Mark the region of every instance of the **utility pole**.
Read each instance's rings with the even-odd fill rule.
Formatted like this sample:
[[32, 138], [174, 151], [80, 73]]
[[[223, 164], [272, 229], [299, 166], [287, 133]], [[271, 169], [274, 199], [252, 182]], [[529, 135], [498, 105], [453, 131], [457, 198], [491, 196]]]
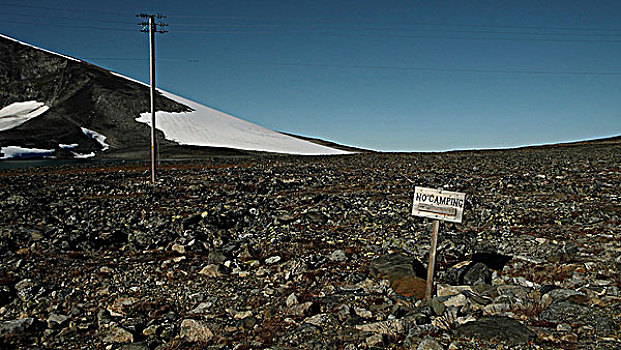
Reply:
[[143, 26], [141, 32], [148, 32], [149, 34], [150, 60], [149, 58], [150, 66], [150, 97], [151, 119], [151, 181], [153, 185], [155, 185], [156, 177], [156, 164], [157, 144], [156, 137], [155, 114], [156, 113], [155, 108], [156, 84], [155, 79], [155, 33], [165, 33], [169, 31], [165, 30], [158, 30], [156, 26], [165, 27], [169, 24], [155, 22], [155, 18], [161, 19], [166, 18], [165, 16], [160, 14], [155, 15], [144, 13], [137, 15], [138, 18], [148, 18], [148, 22], [142, 22], [138, 24]]

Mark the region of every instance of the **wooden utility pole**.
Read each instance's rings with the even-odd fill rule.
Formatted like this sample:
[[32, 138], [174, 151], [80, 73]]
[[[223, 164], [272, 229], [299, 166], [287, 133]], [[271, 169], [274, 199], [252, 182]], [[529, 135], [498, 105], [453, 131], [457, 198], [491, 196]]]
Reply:
[[156, 129], [155, 120], [155, 96], [156, 92], [155, 85], [155, 29], [154, 15], [150, 15], [148, 20], [149, 26], [150, 57], [150, 97], [151, 119], [151, 180], [152, 184], [155, 184], [156, 178], [156, 149], [157, 145], [155, 127]]
[[[156, 86], [155, 73], [155, 32], [166, 33], [166, 30], [158, 30], [156, 26], [168, 26], [164, 23], [155, 23], [155, 18], [162, 19], [167, 17], [160, 14], [156, 15], [144, 14], [140, 14], [136, 17], [144, 18], [148, 18], [148, 22], [143, 22], [138, 24], [143, 26], [142, 32], [149, 32], [150, 64], [150, 97], [151, 119], [151, 181], [154, 186], [156, 178], [157, 147], [155, 117], [156, 112], [155, 107]], [[144, 26], [148, 26], [148, 29], [145, 29]]]

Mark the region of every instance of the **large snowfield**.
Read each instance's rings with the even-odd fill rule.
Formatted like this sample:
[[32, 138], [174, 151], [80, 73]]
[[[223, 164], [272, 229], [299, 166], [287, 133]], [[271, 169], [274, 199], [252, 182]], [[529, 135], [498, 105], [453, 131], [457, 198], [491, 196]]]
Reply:
[[[320, 145], [283, 134], [216, 110], [187, 99], [159, 89], [159, 93], [166, 97], [192, 109], [192, 111], [179, 113], [160, 111], [156, 111], [156, 128], [164, 133], [166, 139], [184, 145], [232, 148], [236, 149], [280, 153], [304, 155], [329, 155], [350, 154], [350, 152]], [[151, 112], [145, 112], [135, 121], [151, 125]], [[110, 72], [117, 76], [143, 85], [147, 84], [114, 72]]]
[[[177, 113], [156, 111], [156, 128], [164, 132], [166, 139], [186, 145], [221, 147], [249, 150], [306, 155], [325, 155], [348, 154], [349, 152], [327, 147], [276, 132], [233, 116], [227, 114], [164, 91], [159, 90], [161, 94], [168, 98], [191, 108], [192, 112]], [[142, 113], [137, 121], [151, 125], [151, 112]]]

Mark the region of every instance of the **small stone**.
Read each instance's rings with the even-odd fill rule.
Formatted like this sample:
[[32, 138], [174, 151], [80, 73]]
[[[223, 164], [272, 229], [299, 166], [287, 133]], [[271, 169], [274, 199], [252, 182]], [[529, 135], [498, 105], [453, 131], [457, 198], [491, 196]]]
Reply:
[[258, 320], [256, 317], [252, 316], [241, 319], [239, 322], [239, 327], [240, 327], [247, 330], [253, 329], [258, 322]]
[[332, 322], [334, 318], [330, 315], [323, 313], [324, 314], [319, 314], [309, 317], [308, 318], [304, 320], [304, 323], [312, 324], [313, 325], [321, 328]]
[[156, 336], [159, 329], [160, 329], [160, 325], [156, 324], [153, 324], [147, 327], [142, 331], [142, 335], [146, 336], [147, 337], [154, 337]]
[[201, 302], [200, 304], [193, 309], [189, 311], [192, 314], [200, 314], [204, 313], [213, 306], [213, 303], [211, 302]]
[[444, 350], [444, 348], [438, 342], [433, 339], [428, 337], [429, 338], [426, 338], [420, 343], [416, 349], [417, 350]]
[[458, 294], [450, 297], [444, 301], [444, 305], [447, 307], [461, 307], [467, 304], [467, 298], [466, 296], [462, 294]]
[[365, 342], [367, 346], [371, 347], [375, 347], [382, 346], [383, 344], [383, 336], [380, 334], [373, 334], [365, 339]]
[[484, 308], [484, 313], [488, 315], [503, 315], [510, 311], [512, 307], [509, 303], [491, 303], [493, 304], [486, 305]]
[[361, 331], [383, 334], [392, 337], [397, 337], [405, 335], [409, 327], [409, 323], [402, 319], [398, 320], [389, 320], [383, 321], [367, 324], [360, 325], [356, 325], [355, 328]]
[[434, 297], [429, 300], [429, 305], [433, 310], [435, 314], [439, 316], [443, 314], [445, 310], [446, 306], [438, 297]]
[[263, 268], [259, 268], [255, 273], [256, 276], [259, 277], [263, 277], [268, 275], [270, 271], [269, 269]]
[[484, 263], [478, 262], [468, 267], [463, 277], [463, 284], [469, 285], [473, 285], [490, 284], [491, 282], [491, 271]]
[[191, 319], [184, 319], [181, 324], [180, 329], [180, 337], [185, 339], [190, 342], [195, 342], [204, 343], [208, 342], [213, 338], [213, 334], [209, 327], [204, 322]]
[[232, 315], [234, 319], [239, 320], [252, 316], [252, 311], [248, 310], [246, 311], [234, 311]]
[[472, 293], [474, 292], [473, 287], [469, 286], [454, 286], [443, 284], [438, 284], [437, 287], [437, 296], [441, 297], [446, 296], [451, 296], [460, 294], [463, 292], [467, 292]]
[[120, 350], [150, 350], [150, 348], [146, 343], [142, 342], [136, 342], [138, 343], [125, 344], [121, 345]]
[[298, 304], [298, 300], [296, 295], [294, 294], [296, 293], [292, 293], [287, 297], [286, 302], [286, 306], [290, 308], [294, 305]]
[[279, 256], [273, 256], [271, 257], [266, 259], [265, 262], [268, 265], [272, 265], [277, 263], [281, 261], [282, 258]]
[[562, 332], [570, 332], [572, 329], [571, 325], [565, 323], [561, 323], [557, 325], [556, 330]]
[[209, 264], [199, 271], [199, 274], [210, 278], [222, 277], [226, 269], [223, 265]]
[[333, 261], [338, 262], [342, 262], [347, 261], [347, 257], [346, 252], [340, 249], [336, 249], [330, 256], [330, 259]]
[[363, 318], [369, 319], [373, 317], [373, 316], [372, 312], [366, 309], [358, 307], [354, 307], [354, 312], [359, 316]]
[[117, 325], [113, 325], [104, 332], [105, 336], [103, 339], [103, 342], [108, 343], [132, 343], [134, 339], [133, 334], [127, 330]]
[[139, 300], [133, 297], [121, 297], [116, 299], [114, 303], [108, 306], [107, 309], [110, 313], [110, 315], [118, 317], [125, 315], [125, 307], [133, 305]]
[[172, 249], [172, 251], [176, 252], [180, 254], [185, 254], [186, 251], [184, 246], [180, 244], [173, 244]]
[[70, 320], [70, 317], [65, 315], [55, 313], [51, 313], [47, 320], [48, 326], [50, 328], [58, 327], [63, 325]]
[[310, 311], [313, 306], [313, 302], [309, 301], [310, 302], [305, 302], [300, 304], [296, 304], [289, 308], [289, 313], [290, 315], [301, 316], [307, 315], [311, 312]]

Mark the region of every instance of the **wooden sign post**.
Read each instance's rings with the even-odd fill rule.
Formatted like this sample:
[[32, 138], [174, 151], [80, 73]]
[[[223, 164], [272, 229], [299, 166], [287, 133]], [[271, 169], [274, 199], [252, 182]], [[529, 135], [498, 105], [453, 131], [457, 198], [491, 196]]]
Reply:
[[435, 265], [439, 224], [439, 220], [460, 223], [462, 222], [463, 211], [465, 202], [465, 193], [445, 191], [441, 188], [436, 189], [426, 188], [416, 186], [415, 191], [413, 204], [412, 215], [434, 219], [429, 257], [429, 261], [427, 275], [425, 299], [430, 298], [433, 290], [433, 280]]

